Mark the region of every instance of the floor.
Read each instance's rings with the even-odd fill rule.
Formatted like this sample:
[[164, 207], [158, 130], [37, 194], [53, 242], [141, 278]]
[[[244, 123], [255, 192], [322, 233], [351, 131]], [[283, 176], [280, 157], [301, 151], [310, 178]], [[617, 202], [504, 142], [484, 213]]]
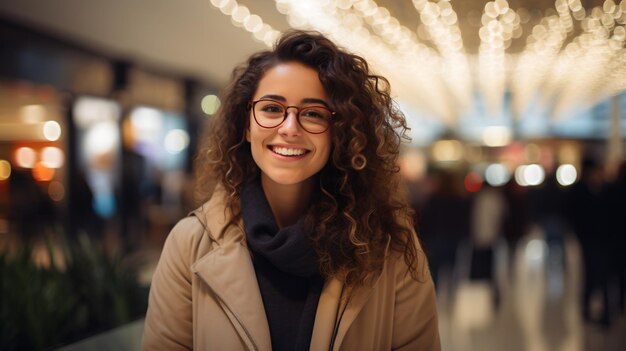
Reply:
[[[581, 281], [580, 249], [576, 241], [570, 237], [564, 241], [564, 250], [555, 250], [551, 253], [540, 232], [536, 230], [519, 243], [511, 265], [507, 264], [508, 256], [505, 244], [497, 245], [496, 254], [496, 281], [501, 293], [499, 308], [494, 307], [493, 290], [488, 282], [470, 281], [462, 271], [467, 262], [461, 253], [457, 266], [448, 277], [456, 277], [439, 285], [438, 300], [442, 349], [449, 351], [491, 350], [524, 351], [549, 351], [626, 350], [626, 318], [615, 312], [616, 320], [609, 329], [583, 323], [580, 312], [579, 301]], [[602, 302], [598, 296], [592, 300], [592, 314]]]

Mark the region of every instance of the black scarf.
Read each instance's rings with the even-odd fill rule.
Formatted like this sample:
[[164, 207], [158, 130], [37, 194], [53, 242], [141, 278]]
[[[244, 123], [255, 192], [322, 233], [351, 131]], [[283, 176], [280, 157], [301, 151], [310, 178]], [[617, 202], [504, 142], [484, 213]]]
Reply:
[[323, 284], [323, 280], [319, 274], [317, 258], [306, 234], [303, 217], [294, 225], [279, 229], [276, 223], [262, 188], [259, 177], [244, 185], [241, 198], [241, 209], [248, 246], [253, 254], [253, 264], [263, 301], [270, 330], [273, 351], [294, 350], [309, 350], [316, 311]]

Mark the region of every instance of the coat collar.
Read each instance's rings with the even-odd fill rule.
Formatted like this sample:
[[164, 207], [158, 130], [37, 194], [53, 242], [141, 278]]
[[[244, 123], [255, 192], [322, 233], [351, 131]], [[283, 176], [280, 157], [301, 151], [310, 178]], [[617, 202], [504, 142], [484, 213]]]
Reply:
[[192, 265], [192, 269], [209, 287], [213, 292], [226, 312], [231, 322], [250, 350], [271, 351], [271, 343], [269, 329], [263, 304], [256, 277], [248, 249], [240, 243], [226, 243], [215, 248]]
[[[323, 351], [327, 350], [331, 351], [339, 350], [346, 335], [351, 326], [369, 299], [375, 286], [379, 284], [382, 276], [386, 271], [386, 267], [388, 260], [386, 259], [382, 270], [377, 275], [372, 283], [354, 290], [348, 290], [342, 281], [336, 278], [332, 278], [327, 281], [323, 289], [318, 306], [311, 344], [310, 351]], [[385, 254], [388, 258], [390, 247], [391, 237], [389, 237], [387, 242]], [[337, 328], [333, 343], [333, 335], [336, 327]], [[329, 349], [333, 345], [332, 350]]]
[[[213, 249], [196, 261], [192, 266], [193, 272], [213, 291], [224, 308], [228, 317], [242, 339], [251, 350], [271, 351], [271, 343], [269, 327], [250, 254], [245, 242], [245, 235], [240, 228], [233, 226], [221, 233], [228, 220], [225, 204], [226, 191], [218, 187], [210, 200], [193, 213], [201, 222], [214, 245]], [[327, 280], [322, 291], [316, 314], [310, 349], [312, 351], [322, 351], [329, 350], [335, 329], [337, 327], [333, 349], [338, 351], [347, 332], [368, 300], [373, 288], [380, 279], [380, 274], [375, 283], [348, 293], [344, 288], [343, 282], [335, 277]]]
[[240, 336], [250, 350], [271, 351], [271, 343], [269, 329], [263, 304], [250, 254], [245, 244], [245, 237], [239, 228], [232, 226], [222, 231], [228, 222], [228, 218], [225, 200], [228, 195], [222, 187], [218, 187], [209, 201], [192, 213], [197, 217], [206, 230], [206, 234], [213, 243], [213, 248], [205, 255], [199, 258], [192, 266], [193, 271], [214, 293]]
[[[385, 269], [375, 277], [373, 284], [366, 285], [354, 290], [350, 290], [346, 288], [342, 281], [335, 278], [330, 279], [324, 287], [319, 303], [311, 344], [310, 350], [315, 351], [330, 350], [331, 345], [333, 345], [332, 350], [339, 350], [348, 331], [369, 299], [375, 286], [378, 284], [385, 271]], [[335, 334], [333, 343], [333, 334]]]

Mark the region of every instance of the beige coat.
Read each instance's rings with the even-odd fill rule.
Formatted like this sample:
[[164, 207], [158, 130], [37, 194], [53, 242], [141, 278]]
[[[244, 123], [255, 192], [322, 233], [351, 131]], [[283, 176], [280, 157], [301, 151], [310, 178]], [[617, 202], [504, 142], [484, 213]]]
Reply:
[[[142, 350], [271, 350], [270, 334], [262, 300], [251, 259], [241, 230], [231, 226], [223, 235], [219, 235], [225, 223], [224, 193], [214, 196], [191, 216], [180, 221], [168, 236], [152, 282], [142, 344]], [[411, 279], [403, 260], [399, 255], [391, 255], [373, 287], [356, 290], [345, 307], [346, 298], [342, 298], [343, 283], [336, 279], [328, 279], [323, 288], [316, 314], [310, 350], [329, 350], [335, 332], [333, 350], [440, 350], [434, 287], [424, 259], [420, 258], [420, 282]]]

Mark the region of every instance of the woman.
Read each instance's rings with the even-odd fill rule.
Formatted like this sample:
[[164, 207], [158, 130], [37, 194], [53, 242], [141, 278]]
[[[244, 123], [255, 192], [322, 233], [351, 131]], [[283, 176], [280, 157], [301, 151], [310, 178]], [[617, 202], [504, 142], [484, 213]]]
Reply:
[[401, 113], [394, 107], [385, 78], [371, 74], [364, 59], [344, 52], [320, 34], [296, 31], [284, 35], [273, 50], [252, 55], [244, 66], [236, 69], [219, 115], [212, 122], [207, 142], [198, 159], [198, 180], [208, 199], [203, 206], [177, 224], [168, 237], [153, 279], [143, 339], [143, 349], [256, 350], [440, 350], [434, 290], [425, 259], [412, 228], [410, 211], [399, 191], [399, 177], [396, 162], [400, 142], [407, 125]]

